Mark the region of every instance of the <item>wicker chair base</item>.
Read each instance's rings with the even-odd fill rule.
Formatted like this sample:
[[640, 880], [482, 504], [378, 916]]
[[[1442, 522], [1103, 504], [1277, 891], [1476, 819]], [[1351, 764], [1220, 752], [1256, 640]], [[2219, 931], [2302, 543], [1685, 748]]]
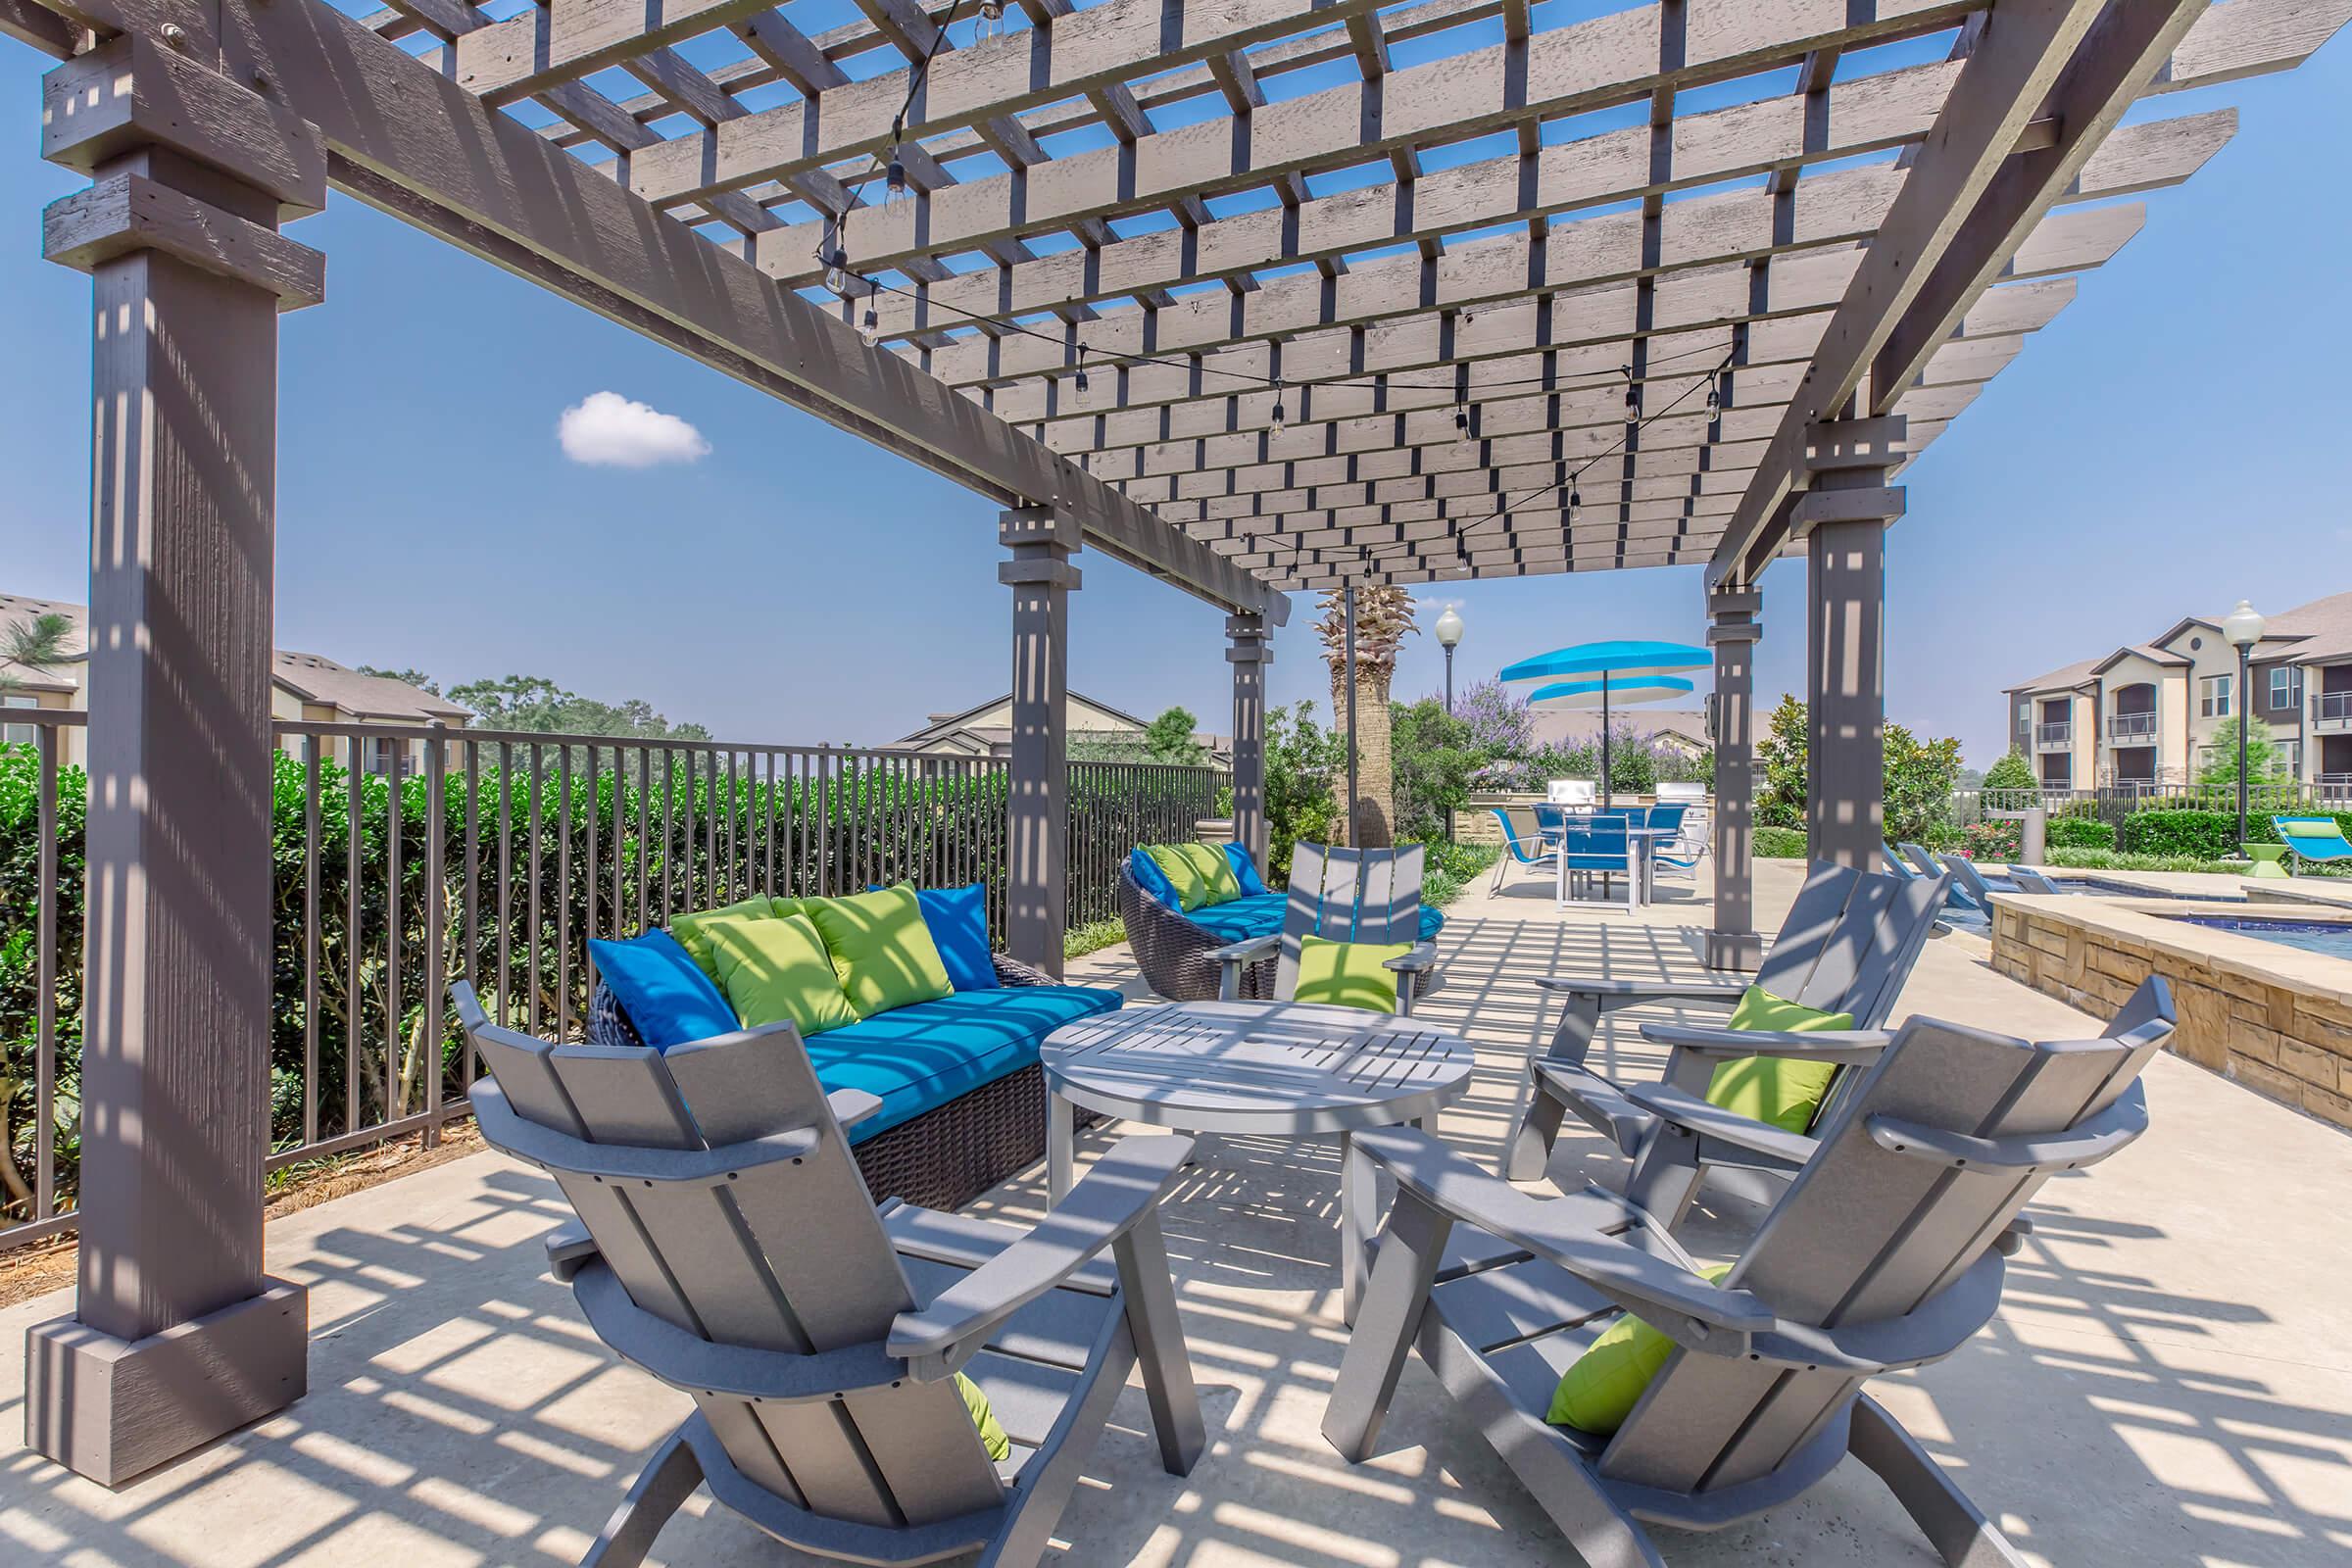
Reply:
[[[1155, 995], [1175, 1002], [1217, 1000], [1222, 966], [1212, 956], [1227, 943], [1144, 892], [1123, 864], [1118, 876], [1118, 900], [1130, 948], [1142, 973]], [[1247, 1000], [1271, 1000], [1274, 991], [1279, 958], [1271, 956], [1244, 968], [1240, 995]]]

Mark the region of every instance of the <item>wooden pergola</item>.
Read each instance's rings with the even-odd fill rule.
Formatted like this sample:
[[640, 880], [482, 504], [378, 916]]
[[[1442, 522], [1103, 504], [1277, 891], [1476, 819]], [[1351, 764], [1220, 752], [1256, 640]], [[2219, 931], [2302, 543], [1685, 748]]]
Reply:
[[269, 713], [277, 314], [322, 300], [324, 258], [280, 231], [339, 189], [958, 482], [997, 509], [1012, 604], [1015, 714], [1011, 948], [1030, 961], [1060, 961], [1066, 607], [1082, 549], [1143, 569], [1227, 612], [1240, 829], [1263, 850], [1263, 662], [1292, 589], [1703, 564], [1718, 703], [1716, 965], [1753, 966], [1748, 861], [1756, 580], [1783, 554], [1808, 557], [1813, 854], [1867, 864], [1880, 841], [1884, 528], [1904, 510], [1899, 472], [2140, 225], [2136, 194], [2187, 179], [2235, 128], [2230, 109], [2120, 122], [2139, 99], [2296, 66], [2352, 16], [2352, 0], [1675, 0], [1571, 21], [1521, 0], [857, 0], [858, 20], [808, 32], [777, 0], [406, 0], [358, 19], [318, 0], [0, 0], [0, 28], [61, 58], [44, 94], [43, 154], [93, 180], [45, 214], [46, 254], [94, 276], [94, 459], [87, 1003], [79, 1311], [33, 1334], [27, 1424], [32, 1445], [101, 1481], [122, 1480], [301, 1395], [304, 1295], [261, 1270], [269, 1020]]

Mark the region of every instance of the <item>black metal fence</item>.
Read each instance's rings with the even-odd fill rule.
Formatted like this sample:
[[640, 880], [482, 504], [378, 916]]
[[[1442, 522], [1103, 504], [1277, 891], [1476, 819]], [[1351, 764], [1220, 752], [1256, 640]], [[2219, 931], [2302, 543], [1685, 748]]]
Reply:
[[[1009, 776], [1004, 762], [841, 748], [633, 740], [423, 727], [278, 722], [275, 763], [271, 1171], [443, 1124], [465, 1113], [476, 1067], [446, 1005], [449, 981], [470, 979], [491, 1014], [532, 1034], [577, 1035], [595, 983], [588, 941], [635, 934], [677, 913], [758, 896], [829, 896], [905, 879], [923, 885], [986, 884], [992, 932], [1004, 931]], [[79, 1133], [83, 775], [62, 760], [82, 713], [10, 710], [32, 743], [0, 747], [0, 1250], [72, 1227]], [[1066, 894], [1072, 923], [1114, 915], [1116, 866], [1136, 843], [1180, 841], [1215, 811], [1228, 775], [1210, 768], [1085, 761], [1071, 764]]]

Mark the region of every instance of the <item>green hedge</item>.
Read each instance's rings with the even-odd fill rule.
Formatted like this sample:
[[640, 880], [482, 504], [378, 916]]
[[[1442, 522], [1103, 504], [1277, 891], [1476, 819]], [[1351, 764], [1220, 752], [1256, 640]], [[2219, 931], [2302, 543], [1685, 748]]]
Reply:
[[2127, 853], [2096, 849], [2053, 849], [2048, 854], [2048, 863], [2053, 867], [2095, 870], [2193, 872], [2220, 875], [2246, 875], [2251, 869], [2251, 863], [2242, 859], [2207, 859], [2191, 857]]
[[[2140, 810], [2127, 817], [2116, 847], [2126, 852], [2215, 860], [2234, 857], [2238, 849], [2237, 819], [2233, 811], [2194, 809]], [[2245, 841], [2256, 843], [2277, 843], [2280, 840], [2269, 814], [2249, 812]], [[2352, 812], [2332, 813], [2339, 824], [2352, 832]]]
[[1752, 853], [1753, 858], [1801, 859], [1806, 858], [1807, 849], [1806, 834], [1800, 829], [1776, 826], [1758, 826], [1754, 831]]
[[2079, 815], [2053, 817], [2047, 824], [2045, 841], [2048, 848], [2110, 850], [2116, 848], [2117, 836], [2113, 826], [2094, 817]]

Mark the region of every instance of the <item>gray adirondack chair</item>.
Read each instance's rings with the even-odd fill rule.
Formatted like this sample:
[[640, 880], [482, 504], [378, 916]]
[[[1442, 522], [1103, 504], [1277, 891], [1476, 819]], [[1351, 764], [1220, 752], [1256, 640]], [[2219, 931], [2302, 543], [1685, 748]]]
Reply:
[[[1422, 1358], [1588, 1563], [1600, 1568], [1663, 1567], [1642, 1521], [1716, 1529], [1794, 1498], [1851, 1453], [1881, 1477], [1948, 1564], [1984, 1568], [2024, 1561], [1936, 1461], [1863, 1389], [1871, 1376], [1937, 1361], [1968, 1340], [1998, 1308], [2007, 1254], [2030, 1226], [2019, 1212], [2051, 1174], [2098, 1162], [2132, 1141], [2147, 1125], [2138, 1072], [2174, 1028], [2169, 991], [2151, 978], [2100, 1040], [2036, 1044], [1925, 1018], [1910, 1019], [1826, 1130], [1819, 1149], [1720, 1285], [1707, 1282], [1661, 1223], [1613, 1194], [1538, 1199], [1489, 1175], [1430, 1137], [1404, 1128], [1357, 1134], [1349, 1156], [1389, 1170], [1399, 1187], [1321, 1429], [1350, 1462], [1371, 1456], [1408, 1349]], [[1677, 1343], [1621, 1428], [1604, 1437], [1544, 1420], [1560, 1375], [1621, 1309], [1638, 1313]]]
[[1211, 955], [1222, 964], [1219, 1001], [1240, 1000], [1244, 968], [1280, 946], [1273, 1001], [1292, 1001], [1296, 995], [1302, 939], [1310, 935], [1337, 942], [1413, 945], [1411, 951], [1385, 965], [1396, 974], [1397, 1014], [1409, 1014], [1413, 1002], [1437, 987], [1436, 947], [1419, 936], [1426, 851], [1418, 844], [1392, 849], [1332, 848], [1299, 842], [1294, 848], [1283, 930], [1229, 945]]
[[[1191, 1148], [1184, 1137], [1129, 1137], [1102, 1157], [1050, 1217], [1028, 1230], [896, 1203], [872, 1205], [842, 1130], [880, 1105], [861, 1092], [824, 1093], [789, 1022], [667, 1051], [549, 1044], [489, 1023], [468, 985], [452, 988], [462, 1021], [490, 1071], [472, 1100], [486, 1141], [551, 1173], [579, 1217], [549, 1241], [550, 1259], [600, 1336], [620, 1355], [693, 1396], [697, 1409], [657, 1451], [583, 1561], [592, 1568], [632, 1568], [697, 1485], [770, 1536], [813, 1554], [867, 1564], [922, 1563], [976, 1550], [985, 1565], [1036, 1564], [1131, 1369], [1139, 1359], [1164, 1468], [1188, 1474], [1204, 1439], [1157, 1218], [1157, 1201]], [[961, 1369], [983, 1389], [1013, 1446], [1009, 1459], [992, 1462], [950, 1374]]]
[[[1564, 1114], [1572, 1112], [1637, 1160], [1660, 1133], [1661, 1116], [1619, 1086], [1583, 1065], [1603, 1015], [1626, 1007], [1660, 1003], [1732, 1008], [1751, 983], [1809, 1007], [1853, 1015], [1853, 1032], [1793, 1035], [1709, 1030], [1727, 1048], [1710, 1060], [1698, 1060], [1706, 1040], [1690, 1033], [1676, 1039], [1690, 1058], [1670, 1063], [1667, 1082], [1703, 1093], [1713, 1066], [1724, 1057], [1782, 1053], [1790, 1040], [1810, 1042], [1804, 1054], [1820, 1059], [1831, 1047], [1850, 1049], [1849, 1062], [1867, 1062], [1887, 1040], [1880, 1031], [1919, 956], [1951, 887], [1951, 876], [1905, 878], [1816, 862], [1755, 976], [1687, 980], [1543, 978], [1538, 986], [1562, 998], [1562, 1016], [1547, 1046], [1532, 1050], [1520, 1114], [1506, 1157], [1506, 1175], [1528, 1182], [1544, 1177]], [[1767, 1201], [1774, 1194], [1750, 1183], [1742, 1190]]]

